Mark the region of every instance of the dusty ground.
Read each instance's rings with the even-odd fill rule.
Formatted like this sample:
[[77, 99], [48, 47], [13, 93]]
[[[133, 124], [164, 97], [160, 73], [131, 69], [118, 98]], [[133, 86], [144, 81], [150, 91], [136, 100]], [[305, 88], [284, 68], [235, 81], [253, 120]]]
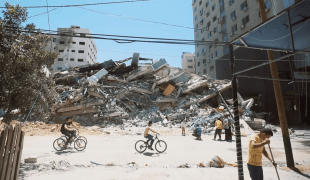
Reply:
[[[208, 179], [238, 179], [238, 170], [234, 167], [226, 166], [223, 168], [201, 168], [197, 165], [203, 161], [210, 161], [210, 157], [215, 154], [219, 155], [224, 161], [232, 163], [236, 162], [235, 142], [213, 141], [213, 135], [202, 135], [202, 141], [197, 141], [189, 134], [185, 137], [180, 135], [180, 129], [172, 129], [166, 128], [154, 129], [162, 133], [160, 139], [165, 140], [168, 145], [167, 151], [161, 154], [148, 150], [142, 154], [137, 153], [134, 148], [134, 145], [137, 140], [143, 139], [143, 136], [138, 134], [143, 132], [144, 128], [127, 128], [123, 130], [116, 128], [99, 129], [82, 127], [81, 135], [85, 136], [88, 140], [87, 148], [81, 152], [76, 151], [73, 147], [61, 152], [57, 152], [53, 149], [52, 144], [55, 139], [60, 136], [59, 129], [49, 133], [49, 130], [54, 127], [49, 127], [44, 131], [48, 135], [40, 135], [40, 131], [33, 136], [26, 134], [22, 159], [31, 156], [38, 156], [38, 162], [34, 164], [28, 164], [22, 163], [21, 170], [20, 179], [38, 180], [41, 179], [51, 180], [58, 179], [163, 179], [200, 179], [205, 176]], [[281, 133], [276, 133], [271, 139], [271, 146], [275, 160], [279, 165], [278, 171], [281, 179], [310, 179], [310, 174], [309, 170], [310, 164], [310, 139], [306, 136], [292, 136], [291, 142], [293, 148], [294, 160], [299, 165], [295, 166], [301, 171], [285, 168], [285, 153]], [[263, 157], [263, 166], [265, 179], [277, 179], [275, 169], [267, 159]], [[250, 179], [246, 165], [248, 142], [248, 137], [242, 137], [244, 172], [245, 179]], [[191, 168], [176, 168], [185, 163], [191, 164]], [[307, 133], [310, 131], [296, 131], [297, 134], [303, 133]], [[50, 168], [53, 161], [55, 161], [54, 169]]]

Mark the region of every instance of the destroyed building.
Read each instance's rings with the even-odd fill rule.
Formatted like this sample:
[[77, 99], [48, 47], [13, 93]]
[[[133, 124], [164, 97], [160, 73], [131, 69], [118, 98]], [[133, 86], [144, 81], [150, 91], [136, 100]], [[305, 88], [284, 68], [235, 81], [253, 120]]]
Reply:
[[[146, 58], [142, 58], [139, 53], [134, 53], [132, 57], [119, 61], [110, 60], [105, 62], [71, 68], [65, 71], [57, 72], [53, 72], [52, 76], [55, 82], [56, 102], [51, 108], [51, 120], [56, 121], [66, 116], [74, 116], [75, 119], [88, 122], [93, 121], [97, 124], [117, 123], [125, 126], [146, 126], [148, 121], [151, 120], [158, 126], [179, 127], [182, 119], [186, 119], [189, 125], [202, 124], [205, 132], [212, 129], [214, 121], [218, 118], [231, 115], [232, 103], [232, 99], [217, 98], [219, 94], [223, 93], [231, 88], [231, 80], [214, 80], [205, 75], [201, 76], [187, 72], [179, 68], [172, 67], [163, 59], [139, 65], [139, 61], [152, 59]], [[264, 113], [254, 112], [250, 110], [254, 102], [253, 98], [245, 101], [239, 94], [239, 103], [243, 119], [248, 121], [252, 121], [256, 118], [263, 118]], [[125, 62], [131, 60], [130, 65], [126, 66]]]

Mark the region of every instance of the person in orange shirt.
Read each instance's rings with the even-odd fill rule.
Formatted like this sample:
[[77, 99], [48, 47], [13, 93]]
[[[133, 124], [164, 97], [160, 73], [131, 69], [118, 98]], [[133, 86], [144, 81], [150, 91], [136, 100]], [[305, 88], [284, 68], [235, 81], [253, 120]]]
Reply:
[[277, 164], [272, 162], [272, 158], [270, 158], [264, 146], [266, 144], [270, 144], [269, 138], [274, 135], [273, 134], [272, 130], [270, 129], [265, 128], [259, 131], [261, 132], [257, 134], [252, 134], [249, 138], [249, 145], [248, 160], [247, 164], [251, 179], [254, 180], [263, 180], [262, 158], [262, 154], [274, 164], [275, 168]]
[[219, 140], [221, 140], [221, 136], [222, 126], [223, 124], [221, 119], [217, 119], [219, 120], [216, 120], [215, 124], [216, 130], [214, 135], [214, 139], [212, 140], [216, 140], [216, 136], [218, 133], [219, 137]]

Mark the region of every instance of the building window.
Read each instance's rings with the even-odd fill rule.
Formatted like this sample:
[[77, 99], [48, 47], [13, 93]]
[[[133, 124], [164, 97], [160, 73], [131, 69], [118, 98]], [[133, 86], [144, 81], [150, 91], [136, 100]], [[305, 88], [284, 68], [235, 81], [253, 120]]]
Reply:
[[247, 1], [246, 1], [242, 3], [241, 6], [241, 10], [244, 10], [247, 6]]
[[60, 41], [59, 44], [65, 44], [65, 42], [64, 41]]
[[200, 62], [198, 62], [197, 64], [198, 68], [200, 66]]
[[203, 54], [207, 53], [206, 52], [206, 48], [203, 48], [202, 51]]
[[199, 7], [202, 3], [202, 2], [201, 0], [199, 3]]
[[193, 62], [193, 60], [188, 60], [188, 62]]
[[79, 42], [79, 45], [85, 45], [85, 42]]
[[228, 47], [225, 47], [224, 50], [224, 54], [226, 54], [224, 55], [229, 54], [229, 50]]
[[76, 44], [76, 42], [72, 42], [72, 44]]
[[232, 32], [233, 34], [236, 30], [237, 32], [237, 25], [236, 23], [233, 27], [232, 25]]
[[200, 15], [202, 15], [204, 11], [203, 10], [202, 8], [200, 11]]
[[270, 9], [271, 7], [271, 5], [270, 0], [267, 0], [265, 3], [265, 9]]
[[247, 16], [246, 17], [242, 19], [242, 24], [244, 25], [248, 23], [249, 21], [249, 15]]
[[200, 22], [201, 26], [203, 23], [203, 18]]
[[194, 5], [196, 2], [196, 0], [194, 0], [193, 3]]
[[64, 50], [59, 50], [59, 52], [64, 52]]
[[224, 36], [223, 39], [224, 42], [227, 42], [228, 40], [227, 36]]
[[214, 11], [216, 9], [216, 5], [214, 4], [212, 7], [212, 11]]
[[236, 19], [236, 15], [235, 11], [230, 14], [231, 16], [232, 21], [233, 20]]
[[217, 57], [220, 56], [220, 50], [217, 50], [215, 53], [216, 58]]
[[210, 71], [214, 71], [214, 66], [210, 66]]
[[229, 6], [230, 6], [236, 1], [233, 0], [229, 0]]
[[204, 33], [204, 29], [205, 28], [201, 29], [201, 34]]
[[56, 38], [53, 38], [53, 42], [56, 42]]
[[216, 26], [214, 29], [214, 33], [215, 33], [219, 30], [218, 29]]
[[58, 61], [63, 61], [63, 58], [58, 58]]
[[198, 23], [196, 26], [196, 29], [198, 29]]
[[223, 0], [219, 0], [219, 2], [220, 6], [224, 6], [224, 4]]
[[193, 66], [188, 66], [188, 68], [193, 68]]
[[207, 24], [208, 29], [211, 25], [211, 22], [209, 21]]
[[205, 68], [203, 71], [203, 74], [206, 74], [207, 72]]
[[57, 70], [62, 70], [62, 67], [57, 67]]
[[75, 50], [71, 50], [71, 52], [75, 52]]
[[196, 55], [196, 57], [199, 57], [200, 55], [199, 51]]
[[226, 30], [226, 24], [225, 22], [222, 26], [222, 30]]
[[70, 61], [74, 61], [74, 58], [70, 58]]
[[79, 50], [78, 53], [84, 53], [84, 50]]
[[197, 7], [195, 7], [194, 10], [195, 13], [197, 11]]
[[209, 5], [209, 1], [206, 2], [206, 7], [210, 6]]
[[213, 54], [210, 54], [209, 57], [209, 59], [213, 59]]
[[206, 59], [203, 59], [203, 64], [206, 64]]
[[198, 16], [195, 16], [195, 22], [198, 18]]
[[213, 22], [215, 22], [217, 20], [217, 16], [214, 16], [213, 18]]
[[78, 59], [78, 62], [83, 62], [83, 59]]
[[211, 30], [208, 34], [208, 38], [210, 38], [212, 35]]
[[208, 11], [206, 14], [206, 17], [209, 17], [210, 15], [210, 13]]

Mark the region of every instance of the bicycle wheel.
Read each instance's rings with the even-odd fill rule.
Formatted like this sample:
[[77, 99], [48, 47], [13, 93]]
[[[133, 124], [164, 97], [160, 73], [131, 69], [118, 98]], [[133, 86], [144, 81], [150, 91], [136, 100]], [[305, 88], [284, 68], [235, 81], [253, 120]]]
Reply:
[[155, 147], [156, 151], [160, 152], [158, 153], [163, 153], [167, 148], [167, 144], [162, 140], [160, 140], [156, 142]]
[[140, 140], [136, 142], [135, 147], [136, 151], [140, 153], [142, 153], [147, 149], [147, 145], [145, 141], [141, 140]]
[[59, 138], [55, 140], [53, 144], [54, 149], [57, 151], [62, 151], [65, 147], [64, 148], [65, 142], [65, 140], [61, 138]]
[[86, 142], [82, 139], [78, 139], [80, 138], [76, 139], [74, 143], [74, 147], [77, 151], [81, 151], [85, 149], [86, 147]]
[[83, 139], [87, 145], [87, 139], [83, 136], [79, 136], [78, 139]]

